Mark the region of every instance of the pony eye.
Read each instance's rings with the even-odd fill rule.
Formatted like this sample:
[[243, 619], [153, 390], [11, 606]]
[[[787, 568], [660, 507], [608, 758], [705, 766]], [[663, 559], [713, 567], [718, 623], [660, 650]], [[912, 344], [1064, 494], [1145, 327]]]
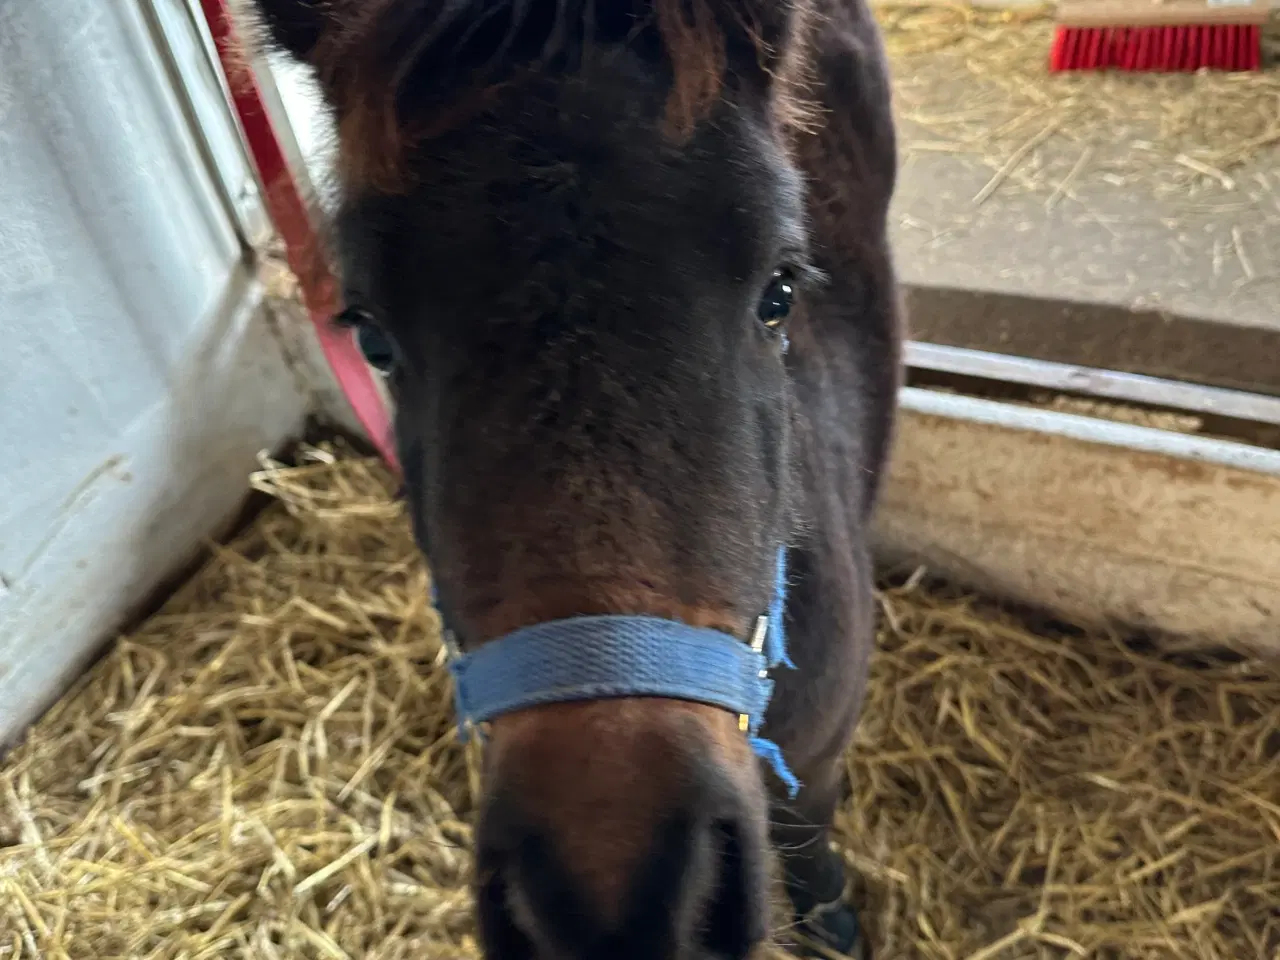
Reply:
[[384, 331], [370, 323], [359, 323], [355, 329], [355, 337], [357, 344], [367, 363], [384, 375], [390, 375], [397, 363], [398, 355], [394, 342]]
[[795, 281], [790, 271], [781, 269], [775, 271], [757, 306], [757, 316], [761, 323], [770, 330], [779, 330], [792, 309], [795, 297]]
[[389, 375], [398, 363], [399, 353], [394, 340], [376, 324], [368, 312], [358, 308], [349, 307], [335, 317], [333, 322], [337, 326], [350, 329], [356, 344], [368, 364], [384, 375]]

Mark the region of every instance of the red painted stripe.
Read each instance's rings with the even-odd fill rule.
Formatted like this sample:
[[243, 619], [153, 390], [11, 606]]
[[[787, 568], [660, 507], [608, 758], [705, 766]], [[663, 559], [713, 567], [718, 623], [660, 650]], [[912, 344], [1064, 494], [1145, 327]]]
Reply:
[[325, 257], [309, 211], [264, 104], [259, 86], [250, 69], [245, 69], [226, 0], [201, 0], [202, 11], [209, 26], [243, 131], [265, 192], [266, 207], [285, 245], [287, 262], [297, 278], [321, 348], [354, 413], [376, 448], [393, 467], [398, 467], [389, 415], [371, 371], [350, 334], [333, 326], [331, 320], [341, 307], [340, 291]]

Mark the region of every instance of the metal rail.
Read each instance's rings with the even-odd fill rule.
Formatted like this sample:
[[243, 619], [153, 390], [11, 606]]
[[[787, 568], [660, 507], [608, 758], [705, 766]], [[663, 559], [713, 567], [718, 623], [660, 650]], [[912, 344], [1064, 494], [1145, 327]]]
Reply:
[[905, 358], [908, 366], [917, 369], [969, 376], [1170, 409], [1280, 426], [1280, 398], [1242, 391], [1169, 380], [1137, 374], [1073, 365], [965, 348], [912, 341], [906, 345]]
[[1010, 429], [1060, 436], [1075, 440], [1235, 468], [1280, 477], [1280, 452], [1243, 443], [1175, 432], [1096, 418], [907, 386], [900, 391], [900, 407], [908, 411]]

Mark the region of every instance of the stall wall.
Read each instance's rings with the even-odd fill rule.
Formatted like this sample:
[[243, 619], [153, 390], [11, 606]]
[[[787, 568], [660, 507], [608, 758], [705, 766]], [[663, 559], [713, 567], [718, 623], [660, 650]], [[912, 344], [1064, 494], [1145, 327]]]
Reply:
[[43, 0], [0, 4], [0, 745], [12, 740], [83, 668], [103, 640], [238, 511], [258, 451], [277, 446], [300, 428], [307, 406], [306, 372], [292, 368], [271, 329], [247, 249], [263, 223], [252, 176], [196, 20], [183, 0]]

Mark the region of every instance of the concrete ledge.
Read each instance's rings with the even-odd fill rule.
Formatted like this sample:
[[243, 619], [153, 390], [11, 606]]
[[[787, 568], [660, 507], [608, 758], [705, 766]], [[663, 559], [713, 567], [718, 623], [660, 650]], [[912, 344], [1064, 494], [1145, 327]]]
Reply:
[[1165, 311], [1135, 309], [1115, 303], [1073, 301], [1046, 293], [1038, 295], [1007, 294], [988, 288], [949, 288], [916, 283], [905, 284], [908, 322], [913, 340], [1144, 375], [1280, 396], [1280, 326], [1237, 324]]
[[1057, 612], [1086, 625], [1113, 624], [1235, 644], [1280, 660], [1280, 453], [1241, 444], [911, 388], [904, 392], [898, 442], [878, 517], [877, 544], [887, 562], [924, 564], [934, 573], [977, 589]]

